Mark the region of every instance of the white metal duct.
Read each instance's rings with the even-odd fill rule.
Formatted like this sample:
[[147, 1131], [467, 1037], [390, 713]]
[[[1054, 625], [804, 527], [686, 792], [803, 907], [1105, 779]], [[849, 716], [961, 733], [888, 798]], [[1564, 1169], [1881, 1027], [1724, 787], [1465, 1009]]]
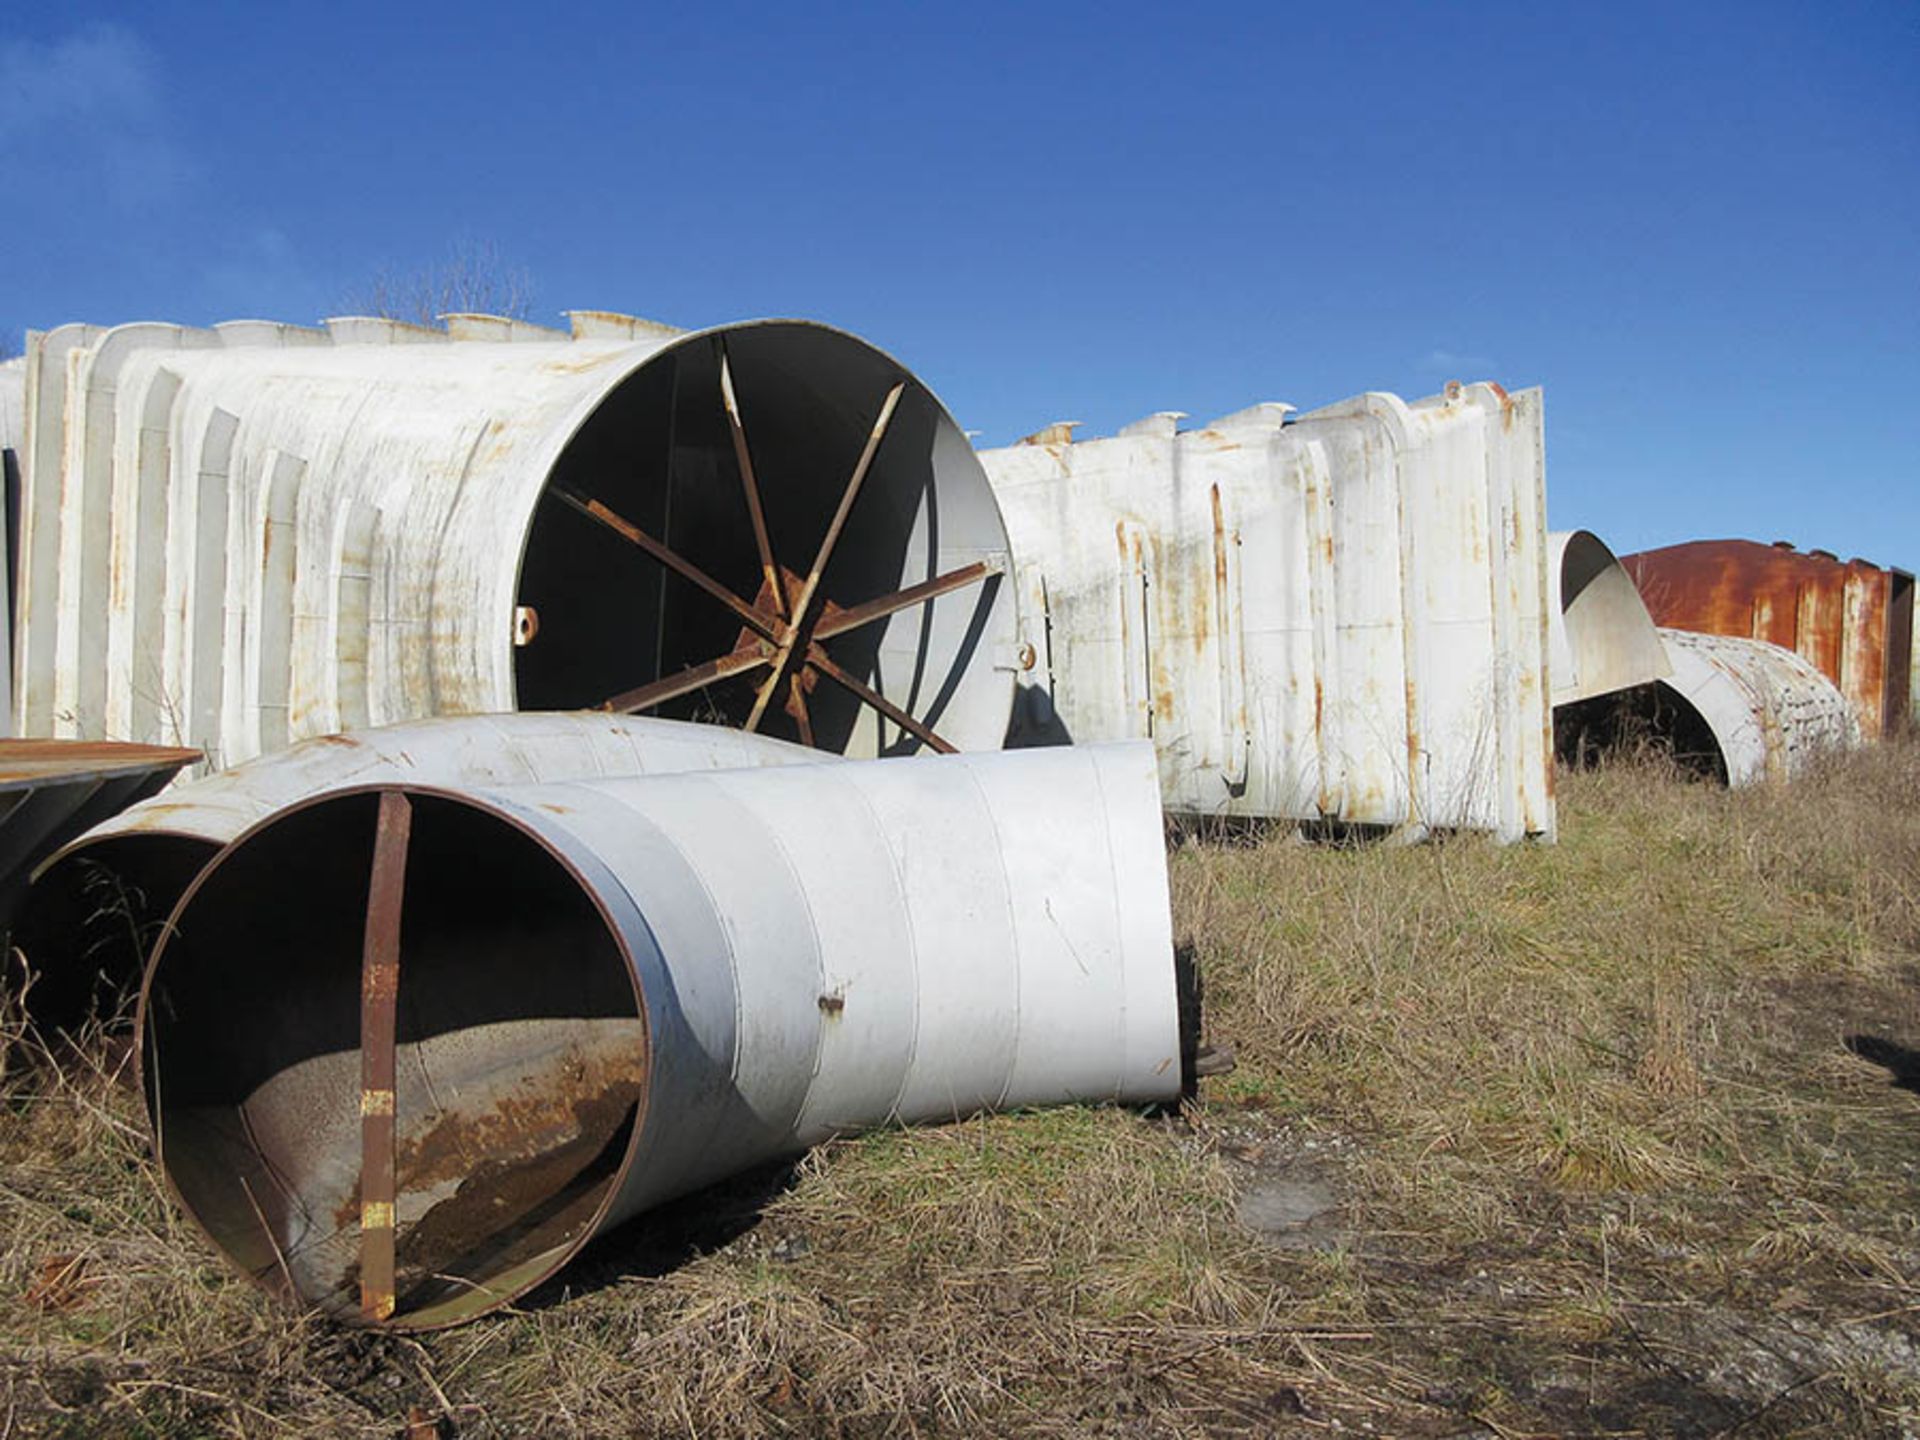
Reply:
[[982, 456], [1012, 536], [1026, 645], [1040, 663], [1016, 708], [1016, 740], [1152, 738], [1168, 808], [1188, 814], [1315, 818], [1424, 829], [1479, 828], [1509, 839], [1553, 835], [1541, 393], [1475, 383], [1414, 404], [1377, 392], [1296, 417], [1282, 404], [1261, 405], [1185, 432], [1171, 413], [1129, 426], [1112, 438], [1071, 442], [1066, 425]]
[[1002, 742], [1012, 696], [1013, 601], [997, 582], [1006, 538], [977, 460], [936, 398], [894, 361], [858, 339], [812, 323], [770, 320], [687, 334], [631, 318], [582, 311], [572, 337], [496, 317], [451, 316], [449, 333], [367, 318], [332, 321], [323, 330], [242, 320], [203, 331], [168, 325], [68, 326], [31, 336], [26, 368], [25, 510], [15, 712], [20, 734], [144, 739], [197, 745], [218, 769], [311, 735], [442, 714], [597, 706], [736, 720], [852, 755]]
[[592, 1235], [661, 1201], [833, 1135], [874, 1125], [950, 1120], [985, 1109], [1071, 1102], [1171, 1100], [1182, 1083], [1168, 888], [1154, 755], [1134, 744], [453, 791], [396, 786], [345, 793], [279, 812], [222, 851], [180, 903], [149, 971], [142, 1007], [142, 1065], [163, 1173], [218, 1247], [265, 1288], [340, 1316], [416, 1329], [454, 1323], [505, 1303], [551, 1274]]
[[1860, 743], [1859, 725], [1840, 690], [1807, 660], [1787, 649], [1764, 641], [1707, 635], [1663, 627], [1659, 632], [1673, 670], [1665, 685], [1688, 703], [1711, 731], [1730, 786], [1785, 781], [1802, 772], [1821, 755]]
[[1578, 530], [1550, 533], [1548, 553], [1550, 648], [1553, 705], [1558, 706], [1665, 679], [1670, 672], [1667, 652], [1636, 587], [1611, 550], [1593, 532]]
[[711, 725], [593, 712], [444, 717], [307, 740], [176, 787], [93, 826], [42, 863], [20, 907], [10, 940], [38, 974], [29, 999], [42, 1028], [70, 1027], [120, 1003], [135, 990], [152, 936], [186, 888], [223, 845], [274, 811], [327, 791], [379, 783], [478, 786], [612, 778], [830, 761], [838, 757], [761, 735]]

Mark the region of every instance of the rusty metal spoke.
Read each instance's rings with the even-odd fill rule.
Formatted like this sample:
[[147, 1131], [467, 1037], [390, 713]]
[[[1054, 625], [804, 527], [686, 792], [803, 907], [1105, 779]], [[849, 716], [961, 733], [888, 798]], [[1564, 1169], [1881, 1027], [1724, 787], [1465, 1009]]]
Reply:
[[979, 561], [950, 571], [926, 581], [823, 617], [814, 628], [812, 639], [825, 641], [913, 606], [969, 586], [1001, 572], [1002, 567], [995, 562]]
[[770, 641], [779, 642], [778, 622], [773, 620], [664, 544], [599, 501], [586, 498], [556, 485], [549, 493], [621, 536], [729, 608], [748, 626]]
[[903, 396], [906, 382], [896, 383], [887, 393], [822, 539], [809, 572], [794, 592], [774, 558], [724, 346], [719, 347], [720, 382], [763, 576], [758, 603], [749, 603], [670, 547], [601, 502], [555, 485], [553, 495], [624, 539], [725, 606], [752, 632], [735, 651], [609, 698], [602, 708], [629, 713], [645, 711], [725, 679], [766, 669], [744, 729], [757, 731], [775, 694], [785, 691], [785, 710], [794, 719], [802, 744], [816, 744], [808, 698], [807, 668], [824, 675], [936, 752], [952, 753], [955, 748], [931, 728], [838, 665], [819, 643], [988, 579], [1004, 568], [993, 561], [977, 561], [842, 611], [830, 605], [816, 623], [812, 616], [822, 580]]
[[392, 1317], [396, 1302], [395, 1058], [401, 922], [412, 810], [410, 800], [398, 790], [380, 793], [364, 933], [361, 990], [361, 1084], [360, 1263], [361, 1314], [369, 1321], [380, 1322]]
[[736, 651], [711, 661], [696, 665], [610, 698], [600, 708], [625, 713], [638, 713], [732, 676], [749, 673], [771, 662], [772, 650], [764, 646], [756, 651]]
[[728, 353], [724, 342], [716, 342], [719, 358], [719, 375], [721, 391], [763, 577], [774, 598], [775, 606], [781, 621], [787, 620], [786, 597], [772, 550], [756, 478], [732, 380]]
[[795, 721], [798, 728], [801, 743], [810, 747], [815, 743], [810, 714], [806, 701], [805, 677], [798, 670], [789, 676], [789, 696], [787, 711]]
[[795, 601], [769, 677], [759, 690], [745, 728], [756, 731], [774, 692], [785, 677], [804, 638], [807, 619], [821, 579], [905, 389], [905, 381], [896, 383], [889, 391], [827, 529], [812, 566]]
[[907, 712], [857, 679], [834, 662], [819, 645], [809, 645], [806, 663], [824, 674], [902, 728], [939, 753], [957, 753], [957, 748]]

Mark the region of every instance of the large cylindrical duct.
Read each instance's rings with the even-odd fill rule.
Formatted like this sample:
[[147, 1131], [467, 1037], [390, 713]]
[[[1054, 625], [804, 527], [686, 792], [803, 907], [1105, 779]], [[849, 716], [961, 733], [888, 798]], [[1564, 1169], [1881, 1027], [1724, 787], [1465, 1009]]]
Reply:
[[334, 795], [280, 812], [223, 850], [177, 907], [142, 991], [142, 1067], [161, 1166], [180, 1199], [225, 1254], [265, 1288], [343, 1317], [418, 1329], [451, 1324], [505, 1303], [553, 1272], [592, 1235], [663, 1200], [835, 1134], [879, 1124], [953, 1119], [988, 1108], [1076, 1101], [1153, 1101], [1176, 1097], [1182, 1083], [1165, 859], [1153, 748], [1138, 744], [461, 791], [391, 786]]
[[776, 739], [722, 727], [599, 712], [443, 717], [308, 740], [177, 787], [94, 825], [40, 866], [19, 908], [10, 940], [36, 974], [27, 999], [42, 1028], [67, 1028], [113, 1008], [133, 994], [158, 928], [195, 876], [225, 844], [273, 811], [329, 790], [387, 782], [463, 787], [646, 775], [826, 761], [836, 757]]
[[67, 326], [30, 337], [25, 390], [25, 482], [15, 706], [19, 734], [191, 743], [218, 769], [305, 737], [439, 714], [592, 707], [729, 721], [851, 755], [1000, 745], [1012, 706], [1013, 599], [999, 583], [1007, 541], [978, 460], [935, 396], [896, 361], [857, 338], [813, 323], [768, 320], [690, 333], [584, 312], [568, 334], [457, 316], [449, 334], [383, 321], [339, 320], [322, 330], [244, 321], [199, 331], [171, 325]]

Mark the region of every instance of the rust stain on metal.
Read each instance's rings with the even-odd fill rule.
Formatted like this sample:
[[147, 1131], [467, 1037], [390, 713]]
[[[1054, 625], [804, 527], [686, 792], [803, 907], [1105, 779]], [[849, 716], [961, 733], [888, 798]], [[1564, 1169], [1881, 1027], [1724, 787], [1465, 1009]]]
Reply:
[[198, 749], [110, 742], [28, 739], [0, 740], [0, 785], [45, 781], [80, 774], [132, 772], [143, 770], [177, 769], [204, 758]]
[[644, 1094], [644, 1079], [636, 1078], [565, 1103], [566, 1122], [554, 1123], [557, 1106], [531, 1101], [521, 1108], [508, 1104], [483, 1119], [462, 1118], [438, 1127], [402, 1157], [409, 1188], [454, 1181], [458, 1188], [407, 1228], [397, 1244], [396, 1282], [411, 1309], [417, 1292], [444, 1287], [443, 1276], [460, 1276], [481, 1255], [494, 1274], [570, 1240], [590, 1224], [602, 1198], [604, 1156], [626, 1130]]
[[[472, 1175], [489, 1158], [511, 1167], [534, 1163], [556, 1150], [573, 1147], [583, 1135], [604, 1143], [646, 1091], [646, 1054], [577, 1051], [559, 1071], [539, 1082], [521, 1081], [506, 1093], [489, 1097], [485, 1108], [446, 1112], [419, 1133], [398, 1135], [395, 1146], [396, 1193], [400, 1197], [432, 1191]], [[352, 1226], [362, 1209], [362, 1194], [357, 1186], [332, 1214], [337, 1228]]]
[[421, 1134], [401, 1141], [395, 1158], [403, 1192], [425, 1191], [468, 1176], [486, 1158], [518, 1166], [574, 1145], [584, 1136], [602, 1145], [642, 1097], [646, 1082], [646, 1055], [642, 1052], [581, 1056], [569, 1065], [564, 1090], [535, 1088], [499, 1097], [487, 1112], [451, 1114]]
[[1843, 563], [1826, 550], [1797, 551], [1783, 541], [1767, 545], [1740, 539], [1692, 542], [1621, 557], [1657, 625], [1699, 633], [1768, 641], [1801, 655], [1841, 690], [1866, 736], [1876, 738], [1890, 733], [1907, 714], [1910, 693], [1913, 576], [1857, 559]]
[[1074, 421], [1062, 421], [1052, 423], [1035, 432], [1024, 437], [1017, 443], [1030, 446], [1043, 446], [1066, 445], [1073, 443], [1072, 431], [1082, 422]]

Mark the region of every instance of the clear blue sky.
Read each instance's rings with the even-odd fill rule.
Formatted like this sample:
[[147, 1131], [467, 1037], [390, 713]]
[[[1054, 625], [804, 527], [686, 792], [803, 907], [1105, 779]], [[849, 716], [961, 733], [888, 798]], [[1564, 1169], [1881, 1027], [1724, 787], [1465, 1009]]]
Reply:
[[438, 260], [457, 244], [489, 244], [533, 278], [536, 319], [573, 307], [623, 309], [690, 326], [768, 314], [817, 317], [870, 337], [909, 363], [988, 444], [1066, 417], [1096, 434], [1160, 408], [1207, 418], [1264, 398], [1310, 407], [1368, 388], [1426, 395], [1451, 376], [1547, 387], [1550, 521], [1595, 528], [1621, 551], [1697, 536], [1777, 537], [1920, 568], [1920, 4], [1024, 6], [450, 5], [13, 5], [0, 19], [0, 330], [91, 320], [323, 317], [374, 271]]

